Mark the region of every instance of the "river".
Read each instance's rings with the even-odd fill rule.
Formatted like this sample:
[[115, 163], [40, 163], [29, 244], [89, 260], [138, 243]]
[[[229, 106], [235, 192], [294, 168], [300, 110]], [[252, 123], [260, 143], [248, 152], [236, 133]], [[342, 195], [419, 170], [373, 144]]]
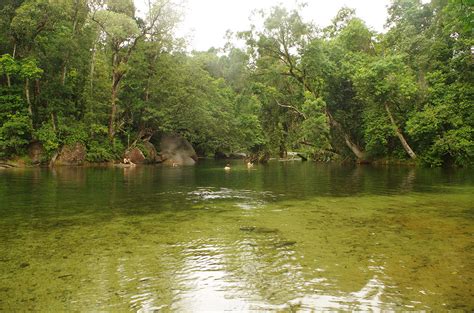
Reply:
[[395, 310], [440, 310], [457, 309], [469, 311], [474, 310], [474, 171], [465, 169], [437, 169], [320, 164], [309, 162], [272, 162], [247, 169], [242, 161], [233, 161], [230, 171], [224, 171], [222, 162], [204, 160], [194, 167], [138, 166], [134, 168], [101, 168], [11, 169], [0, 171], [0, 311], [96, 311], [181, 312], [226, 311]]

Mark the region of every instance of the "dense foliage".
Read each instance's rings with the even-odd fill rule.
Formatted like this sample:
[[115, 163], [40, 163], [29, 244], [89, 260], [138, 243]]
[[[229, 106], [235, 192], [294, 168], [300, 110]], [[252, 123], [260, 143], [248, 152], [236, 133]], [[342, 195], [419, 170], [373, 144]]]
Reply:
[[229, 43], [224, 49], [187, 53], [184, 41], [173, 34], [181, 17], [178, 5], [166, 0], [153, 0], [146, 15], [138, 16], [132, 0], [4, 0], [0, 10], [0, 158], [6, 159], [24, 155], [33, 142], [41, 143], [49, 159], [64, 144], [84, 143], [91, 163], [119, 159], [126, 149], [143, 141], [157, 142], [163, 133], [177, 133], [187, 138], [201, 155], [237, 152], [285, 156], [288, 151], [305, 151], [318, 160], [349, 159], [364, 161], [378, 159], [412, 159], [431, 166], [451, 165], [466, 166], [474, 163], [474, 86], [473, 82], [474, 40], [472, 32], [473, 9], [463, 0], [433, 0], [425, 5], [419, 0], [394, 0], [389, 8], [386, 33], [378, 34], [368, 28], [352, 9], [342, 8], [329, 26], [321, 29], [303, 20], [299, 11], [290, 11], [278, 6], [257, 15], [250, 30], [237, 33], [235, 37], [247, 43], [243, 50]]

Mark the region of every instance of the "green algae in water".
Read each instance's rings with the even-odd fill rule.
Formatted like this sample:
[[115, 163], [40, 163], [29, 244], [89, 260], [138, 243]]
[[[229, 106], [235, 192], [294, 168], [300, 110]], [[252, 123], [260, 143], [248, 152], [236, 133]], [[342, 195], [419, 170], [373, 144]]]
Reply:
[[472, 310], [474, 306], [473, 184], [470, 174], [408, 169], [327, 167], [313, 164], [276, 164], [247, 171], [242, 163], [233, 165], [233, 173], [223, 173], [220, 164], [210, 163], [193, 168], [173, 169], [154, 167], [130, 169], [62, 169], [55, 172], [31, 170], [2, 172], [0, 179], [0, 227], [0, 311], [121, 311], [125, 310], [160, 311], [249, 310], [278, 311], [319, 309], [354, 310], [438, 310], [451, 309]]

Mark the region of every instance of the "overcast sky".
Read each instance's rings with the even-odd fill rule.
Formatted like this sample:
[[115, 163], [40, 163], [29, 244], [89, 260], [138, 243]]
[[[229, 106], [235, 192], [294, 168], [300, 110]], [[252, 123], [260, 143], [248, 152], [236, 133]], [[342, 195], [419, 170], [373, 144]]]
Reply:
[[[269, 8], [278, 4], [281, 4], [291, 9], [295, 7], [295, 0], [187, 0], [185, 3], [185, 13], [184, 20], [179, 28], [178, 35], [187, 37], [192, 49], [199, 50], [206, 50], [213, 46], [216, 47], [221, 47], [225, 44], [224, 36], [227, 30], [236, 31], [247, 30], [250, 24], [249, 19], [252, 11], [256, 9]], [[390, 0], [307, 0], [308, 5], [303, 11], [303, 16], [307, 22], [311, 20], [318, 26], [327, 26], [341, 7], [346, 6], [356, 9], [357, 16], [365, 20], [368, 26], [378, 31], [383, 31], [383, 26], [387, 17], [386, 11]], [[141, 0], [135, 0], [135, 2], [141, 2]], [[137, 3], [137, 7], [141, 6]]]

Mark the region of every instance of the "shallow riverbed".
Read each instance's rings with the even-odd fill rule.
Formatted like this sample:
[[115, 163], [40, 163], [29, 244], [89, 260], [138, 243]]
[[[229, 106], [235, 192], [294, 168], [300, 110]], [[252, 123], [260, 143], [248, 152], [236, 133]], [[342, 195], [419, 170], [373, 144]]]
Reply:
[[194, 167], [143, 166], [134, 168], [73, 168], [4, 170], [0, 172], [0, 311], [180, 311], [278, 311], [323, 309], [358, 310], [415, 310], [474, 309], [474, 171], [468, 170], [420, 169], [416, 168], [325, 165], [308, 162], [275, 162], [248, 170], [241, 161], [235, 161], [229, 172], [223, 171], [224, 163], [204, 160]]

